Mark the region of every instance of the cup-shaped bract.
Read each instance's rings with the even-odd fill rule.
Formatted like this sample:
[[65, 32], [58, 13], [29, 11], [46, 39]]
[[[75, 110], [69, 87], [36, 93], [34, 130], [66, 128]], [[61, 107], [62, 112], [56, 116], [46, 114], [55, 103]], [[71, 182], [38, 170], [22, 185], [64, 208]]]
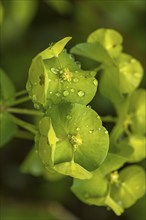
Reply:
[[110, 195], [121, 207], [126, 208], [130, 207], [131, 206], [139, 199], [145, 194], [145, 171], [139, 166], [133, 165], [128, 167], [127, 167], [120, 171], [119, 174], [119, 184], [113, 184], [111, 188], [111, 195]]
[[[105, 160], [101, 165], [99, 168], [92, 172], [92, 177], [88, 180], [84, 180], [74, 179], [71, 189], [76, 196], [83, 202], [91, 205], [104, 206], [108, 206], [115, 211], [116, 214], [119, 215], [123, 212], [123, 209], [116, 204], [112, 199], [109, 194], [110, 192], [110, 180], [108, 176], [110, 172], [111, 172], [117, 169], [122, 166], [125, 162], [125, 158], [109, 152]], [[114, 179], [115, 181], [115, 176]]]
[[123, 40], [121, 35], [116, 31], [111, 29], [106, 29], [100, 28], [102, 29], [97, 29], [97, 30], [90, 34], [87, 40], [87, 41], [92, 43], [93, 42], [99, 42], [108, 52], [112, 57], [115, 57], [119, 55], [122, 50], [122, 45], [121, 45]]
[[132, 148], [133, 149], [133, 153], [130, 156], [128, 162], [138, 162], [144, 159], [145, 157], [146, 159], [146, 137], [144, 136], [135, 135], [131, 135], [129, 138], [129, 144]]
[[123, 93], [130, 93], [134, 91], [139, 85], [142, 79], [143, 75], [143, 69], [139, 61], [135, 59], [129, 55], [124, 53], [121, 53], [115, 60], [116, 63], [119, 69], [119, 74], [120, 82], [119, 80], [120, 86], [120, 92]]
[[[50, 105], [54, 104], [58, 104], [64, 102], [87, 104], [92, 100], [96, 92], [98, 83], [93, 75], [93, 71], [85, 71], [80, 68], [79, 64], [74, 61], [71, 55], [66, 52], [65, 50], [61, 51], [58, 55], [54, 56], [52, 55], [53, 51], [49, 57], [47, 48], [44, 56], [43, 52], [42, 52], [36, 56], [33, 60], [29, 70], [29, 74], [27, 84], [27, 90], [31, 99], [32, 99], [35, 108], [47, 109]], [[60, 46], [56, 43], [58, 47]], [[56, 47], [55, 50], [56, 52]]]
[[145, 135], [146, 133], [146, 127], [145, 123], [146, 113], [145, 109], [146, 91], [143, 89], [139, 89], [135, 91], [134, 91], [130, 97], [129, 100], [129, 105], [128, 114], [130, 115], [131, 119], [131, 124], [130, 124], [132, 132], [138, 135]]
[[81, 179], [88, 179], [92, 176], [89, 171], [92, 171], [99, 167], [106, 157], [108, 149], [109, 142], [109, 138], [107, 130], [103, 126], [100, 118], [96, 112], [90, 108], [80, 104], [61, 104], [53, 106], [46, 111], [46, 116], [40, 121], [39, 128], [39, 132], [36, 139], [36, 144], [41, 158], [43, 162], [47, 167], [65, 175], [69, 175]]

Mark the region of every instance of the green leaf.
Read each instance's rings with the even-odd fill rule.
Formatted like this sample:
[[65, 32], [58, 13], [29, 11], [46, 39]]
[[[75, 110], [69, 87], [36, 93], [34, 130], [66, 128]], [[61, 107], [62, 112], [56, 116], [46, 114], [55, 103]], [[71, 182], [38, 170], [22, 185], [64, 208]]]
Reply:
[[118, 66], [119, 70], [120, 84], [119, 84], [121, 92], [122, 93], [130, 93], [136, 89], [139, 85], [142, 79], [143, 75], [143, 70], [141, 65], [140, 62], [128, 55], [123, 53], [121, 53], [115, 60], [115, 62]]
[[133, 151], [133, 152], [128, 161], [129, 162], [138, 162], [144, 159], [145, 157], [146, 159], [146, 144], [145, 146], [146, 141], [146, 137], [142, 136], [131, 135], [129, 138], [129, 145], [132, 147]]
[[20, 169], [22, 172], [31, 174], [35, 176], [44, 176], [47, 180], [54, 181], [58, 180], [64, 176], [60, 174], [59, 174], [56, 172], [54, 172], [52, 173], [47, 170], [43, 164], [38, 154], [38, 152], [35, 147], [33, 147], [26, 157], [21, 165]]
[[0, 70], [0, 104], [3, 105], [1, 104], [11, 105], [13, 103], [15, 94], [15, 88], [11, 80], [1, 68]]
[[40, 159], [37, 152], [35, 147], [33, 147], [30, 152], [29, 152], [27, 156], [21, 165], [21, 168], [20, 166], [21, 171], [25, 173], [29, 173], [35, 176], [39, 176], [42, 175], [43, 171], [44, 173], [44, 168], [43, 164]]
[[106, 177], [106, 175], [115, 170], [121, 167], [125, 162], [126, 161], [125, 158], [112, 153], [108, 153], [107, 157], [98, 169], [92, 172], [92, 176], [93, 175], [89, 180], [83, 180], [85, 181], [75, 179], [71, 188], [71, 189], [79, 199], [88, 204], [101, 205], [105, 205], [105, 199], [108, 193], [108, 180]]
[[[4, 18], [3, 22], [2, 29], [3, 34], [1, 40], [2, 38], [2, 44], [6, 44], [9, 42], [13, 42], [13, 40], [17, 39], [27, 28], [31, 22], [35, 15], [37, 8], [37, 1], [30, 1], [22, 0], [20, 1], [14, 0], [12, 1], [4, 1], [3, 4], [5, 13], [4, 14]], [[18, 31], [13, 31], [16, 30]]]
[[119, 176], [120, 184], [116, 185], [117, 184], [113, 184], [111, 190], [111, 195], [110, 195], [121, 207], [126, 208], [130, 207], [131, 206], [140, 198], [145, 194], [145, 173], [143, 169], [139, 166], [134, 165], [123, 169], [124, 170], [120, 171]]
[[145, 105], [146, 91], [143, 89], [139, 89], [135, 91], [134, 91], [130, 97], [129, 100], [129, 107], [128, 112], [130, 116], [131, 114], [131, 128], [133, 133], [140, 135], [145, 135], [145, 120], [144, 120], [146, 117]]
[[109, 141], [108, 133], [102, 125], [100, 118], [96, 112], [89, 108], [83, 105], [77, 104], [62, 104], [58, 106], [53, 106], [49, 108], [47, 114], [46, 112], [46, 117], [42, 118], [39, 124], [39, 132], [36, 137], [36, 145], [41, 159], [46, 167], [53, 169], [53, 165], [59, 167], [61, 163], [61, 167], [68, 162], [74, 162], [79, 165], [65, 165], [65, 171], [59, 171], [63, 168], [54, 168], [59, 172], [65, 172], [68, 176], [68, 170], [73, 169], [75, 173], [78, 170], [75, 168], [81, 166], [80, 171], [71, 175], [75, 176], [80, 176], [81, 180], [83, 177], [82, 170], [86, 170], [86, 172], [94, 170], [103, 162], [107, 154]]
[[53, 8], [54, 9], [61, 14], [68, 14], [70, 13], [72, 9], [72, 5], [71, 2], [70, 2], [67, 0], [57, 1], [59, 0], [45, 0], [47, 4]]
[[[85, 71], [81, 70], [77, 64], [73, 61], [70, 55], [63, 51], [58, 56], [51, 59], [46, 60], [42, 60], [41, 57], [38, 57], [33, 61], [29, 71], [29, 75], [27, 85], [27, 90], [32, 100], [35, 104], [35, 107], [38, 108], [42, 107], [46, 109], [52, 104], [58, 104], [61, 102], [67, 102], [76, 103], [87, 104], [91, 101], [94, 96], [96, 92], [98, 83], [96, 79], [92, 75], [90, 71]], [[90, 86], [90, 90], [88, 89]]]
[[13, 123], [9, 117], [9, 114], [5, 112], [6, 113], [0, 113], [0, 147], [3, 147], [7, 142], [11, 140], [16, 133], [17, 131], [17, 126]]
[[109, 55], [102, 45], [98, 43], [84, 43], [77, 45], [71, 49], [71, 52], [88, 58], [94, 60], [98, 62], [101, 62], [104, 66], [104, 71], [103, 71], [100, 83], [100, 90], [103, 95], [108, 98], [113, 102], [116, 103], [121, 101], [123, 97], [119, 88], [120, 81], [119, 70], [114, 61]]
[[58, 172], [62, 174], [70, 176], [74, 178], [81, 179], [90, 179], [92, 176], [92, 174], [78, 164], [73, 162], [64, 162], [66, 163], [61, 163], [54, 166], [54, 169]]
[[[66, 150], [68, 149], [74, 150], [74, 161], [88, 170], [91, 171], [97, 168], [104, 160], [107, 154], [109, 141], [108, 134], [106, 130], [102, 125], [101, 119], [96, 112], [89, 108], [83, 105], [77, 104], [63, 104], [57, 107], [55, 107], [50, 109], [49, 112], [56, 135], [60, 140], [57, 144], [58, 148], [56, 148], [56, 155], [64, 146], [64, 142], [68, 143], [68, 148], [66, 145]], [[63, 150], [62, 155], [60, 155], [60, 158], [65, 155]], [[56, 114], [60, 119], [56, 120]], [[59, 159], [57, 159], [56, 163], [59, 163]], [[64, 128], [64, 132], [62, 131], [62, 127]], [[66, 162], [68, 161], [63, 161]]]
[[72, 48], [71, 49], [71, 53], [76, 54], [81, 56], [86, 57], [90, 59], [94, 60], [98, 62], [100, 62], [107, 65], [111, 64], [111, 62], [113, 62], [111, 58], [105, 49], [101, 44], [97, 42], [93, 43], [89, 43], [89, 42], [87, 43], [81, 43], [77, 45]]
[[[52, 46], [49, 47], [37, 55], [36, 57], [41, 56], [43, 60], [45, 59], [49, 59], [53, 57], [58, 57], [58, 56], [62, 51], [67, 43], [73, 38], [71, 37], [66, 37], [57, 42]], [[36, 59], [35, 57], [34, 59]]]
[[122, 49], [122, 47], [121, 45], [123, 40], [121, 35], [116, 31], [111, 29], [105, 29], [101, 28], [103, 29], [98, 29], [90, 34], [87, 40], [87, 42], [94, 43], [92, 42], [97, 42], [101, 44], [108, 52], [112, 57], [115, 57], [119, 55]]

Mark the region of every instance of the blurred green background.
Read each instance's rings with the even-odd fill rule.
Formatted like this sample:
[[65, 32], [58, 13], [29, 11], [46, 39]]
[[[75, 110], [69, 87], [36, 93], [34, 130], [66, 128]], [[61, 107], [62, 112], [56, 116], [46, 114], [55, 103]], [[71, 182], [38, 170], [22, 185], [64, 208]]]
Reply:
[[[69, 49], [77, 43], [84, 42], [89, 34], [93, 31], [99, 28], [112, 28], [120, 32], [124, 39], [124, 51], [130, 54], [140, 61], [145, 69], [146, 65], [145, 60], [146, 37], [145, 22], [146, 1], [142, 0], [51, 0], [2, 0], [0, 3], [0, 14], [1, 36], [0, 42], [1, 46], [1, 66], [6, 73], [10, 76], [16, 87], [17, 91], [25, 89], [28, 71], [32, 58], [39, 52], [46, 48], [52, 42], [54, 42], [66, 36], [72, 36], [73, 38], [66, 48]], [[1, 219], [4, 220], [99, 220], [114, 220], [118, 219], [127, 220], [145, 220], [145, 200], [143, 198], [135, 205], [129, 209], [120, 217], [115, 216], [111, 211], [107, 211], [105, 207], [100, 207], [88, 206], [82, 203], [73, 195], [69, 189], [72, 183], [72, 179], [68, 177], [56, 182], [46, 180], [42, 177], [34, 177], [28, 174], [22, 174], [19, 167], [33, 145], [33, 141], [22, 140], [15, 138], [0, 150], [1, 170]], [[93, 108], [97, 110], [100, 115], [104, 115], [108, 112], [114, 114], [111, 104], [106, 100], [98, 97], [91, 103]], [[33, 118], [24, 116], [23, 119], [33, 122]], [[28, 103], [20, 107], [32, 107], [32, 103]], [[144, 87], [145, 83], [145, 76], [140, 86]], [[143, 167], [146, 161], [142, 161]]]

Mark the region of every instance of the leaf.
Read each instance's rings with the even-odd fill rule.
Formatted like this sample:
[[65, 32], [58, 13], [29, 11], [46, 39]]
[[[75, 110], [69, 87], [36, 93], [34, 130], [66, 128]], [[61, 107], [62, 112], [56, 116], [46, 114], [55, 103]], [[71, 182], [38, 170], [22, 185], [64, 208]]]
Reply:
[[107, 52], [101, 44], [97, 42], [93, 43], [89, 42], [85, 43], [81, 43], [77, 45], [70, 49], [71, 53], [79, 55], [96, 61], [107, 65], [111, 64], [111, 62], [113, 62], [111, 58]]
[[104, 71], [103, 71], [100, 83], [100, 90], [103, 95], [108, 98], [113, 102], [116, 103], [121, 101], [123, 97], [119, 88], [120, 80], [119, 75], [119, 71], [114, 61], [109, 55], [102, 45], [101, 45], [98, 43], [84, 43], [77, 45], [71, 49], [71, 52], [88, 58], [102, 63], [104, 66]]
[[[92, 100], [96, 92], [98, 83], [94, 76], [93, 77], [90, 71], [82, 71], [79, 67], [65, 51], [60, 53], [58, 59], [57, 57], [47, 60], [42, 60], [40, 56], [33, 61], [29, 71], [27, 86], [27, 90], [33, 102], [37, 104], [37, 108], [42, 108], [46, 109], [52, 104], [58, 104], [64, 102], [87, 104]], [[88, 89], [90, 86], [90, 90]]]
[[2, 69], [0, 69], [0, 104], [4, 105], [2, 104], [11, 105], [13, 103], [15, 94], [15, 88], [11, 80], [10, 79]]
[[93, 175], [78, 164], [73, 162], [64, 162], [66, 163], [61, 163], [54, 166], [54, 169], [58, 172], [62, 174], [70, 176], [74, 178], [81, 179], [90, 179], [92, 176]]
[[40, 157], [39, 157], [35, 147], [33, 147], [30, 152], [29, 152], [27, 156], [21, 165], [20, 170], [21, 168], [21, 171], [25, 173], [29, 173], [35, 176], [39, 176], [43, 174], [45, 168], [44, 167], [42, 162], [41, 161]]
[[67, 0], [57, 1], [59, 0], [45, 0], [47, 4], [53, 8], [54, 9], [61, 14], [70, 14], [72, 9], [72, 7], [71, 2], [70, 2]]
[[142, 79], [143, 75], [143, 70], [141, 65], [140, 62], [128, 55], [124, 53], [121, 53], [115, 60], [115, 61], [119, 68], [120, 86], [121, 93], [130, 93], [136, 89], [139, 85]]
[[145, 146], [146, 141], [146, 137], [142, 136], [131, 135], [129, 138], [129, 145], [132, 147], [133, 151], [133, 152], [128, 161], [129, 162], [138, 162], [144, 159], [145, 157], [146, 159], [146, 144]]
[[1, 136], [0, 141], [0, 147], [2, 147], [11, 140], [16, 133], [17, 129], [17, 126], [10, 120], [9, 115], [9, 114], [5, 112], [6, 113], [0, 113], [0, 138]]
[[134, 165], [123, 169], [119, 174], [120, 185], [115, 185], [117, 184], [112, 185], [111, 192], [111, 197], [124, 208], [127, 208], [131, 206], [140, 198], [145, 194], [145, 173], [143, 169], [139, 166]]
[[99, 169], [100, 169], [101, 172], [105, 175], [113, 171], [118, 169], [124, 165], [124, 164], [127, 160], [128, 159], [124, 157], [113, 153], [108, 153], [106, 158], [104, 162], [102, 164]]
[[[5, 1], [3, 5], [4, 7], [4, 11], [5, 11], [2, 29], [3, 35], [2, 40], [2, 44], [6, 44], [9, 42], [13, 42], [13, 40], [17, 39], [27, 28], [31, 22], [35, 15], [37, 8], [37, 1], [30, 1], [22, 0], [20, 1], [14, 0], [12, 1]], [[14, 31], [15, 28], [18, 31]]]
[[53, 57], [58, 57], [58, 56], [62, 51], [67, 43], [73, 38], [71, 37], [66, 37], [62, 39], [54, 44], [54, 45], [49, 47], [37, 55], [37, 56], [41, 56], [43, 60], [45, 59], [49, 59]]
[[132, 132], [138, 135], [145, 135], [145, 120], [144, 120], [146, 117], [145, 105], [146, 91], [143, 89], [139, 89], [135, 91], [134, 91], [130, 97], [129, 98], [129, 107], [128, 112], [130, 116], [131, 114], [131, 126]]
[[97, 42], [101, 44], [108, 52], [112, 57], [115, 57], [119, 55], [122, 49], [122, 47], [121, 45], [123, 40], [121, 35], [116, 31], [112, 29], [106, 29], [100, 28], [102, 29], [98, 29], [90, 34], [87, 40], [87, 42], [94, 43], [92, 42]]
[[[71, 150], [70, 153], [74, 150], [74, 161], [89, 171], [96, 169], [104, 160], [107, 154], [109, 141], [108, 134], [106, 130], [102, 125], [101, 119], [96, 112], [89, 108], [83, 105], [77, 104], [73, 104], [71, 105], [67, 104], [63, 104], [56, 107], [52, 107], [48, 112], [51, 118], [53, 127], [55, 131], [56, 135], [60, 140], [56, 145], [55, 159], [56, 163], [64, 162], [68, 162], [69, 156], [66, 161], [62, 161], [62, 159], [65, 155], [65, 151]], [[59, 119], [56, 120], [56, 115], [57, 114]], [[57, 155], [60, 155], [60, 162]], [[62, 127], [64, 128], [64, 132], [62, 132]]]

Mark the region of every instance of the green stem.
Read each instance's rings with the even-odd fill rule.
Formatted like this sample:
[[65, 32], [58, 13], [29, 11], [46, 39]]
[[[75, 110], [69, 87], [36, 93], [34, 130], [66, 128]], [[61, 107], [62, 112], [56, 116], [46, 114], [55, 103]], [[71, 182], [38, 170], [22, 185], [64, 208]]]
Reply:
[[101, 116], [101, 120], [104, 122], [111, 122], [116, 123], [117, 122], [117, 118], [116, 117], [108, 116]]
[[10, 115], [10, 119], [16, 124], [21, 127], [29, 131], [34, 134], [38, 133], [37, 132], [36, 127], [33, 125], [18, 118], [12, 115]]
[[11, 105], [12, 106], [20, 104], [26, 102], [30, 100], [31, 99], [27, 96], [28, 97], [24, 97], [14, 101]]
[[19, 114], [33, 115], [38, 116], [43, 116], [44, 114], [38, 111], [29, 109], [14, 108], [9, 108], [8, 107], [7, 112]]
[[15, 97], [19, 97], [19, 96], [27, 94], [27, 91], [25, 90], [24, 90], [17, 92], [15, 95]]
[[28, 132], [26, 131], [24, 131], [18, 130], [16, 134], [15, 135], [16, 138], [18, 138], [30, 140], [34, 140], [34, 136]]

